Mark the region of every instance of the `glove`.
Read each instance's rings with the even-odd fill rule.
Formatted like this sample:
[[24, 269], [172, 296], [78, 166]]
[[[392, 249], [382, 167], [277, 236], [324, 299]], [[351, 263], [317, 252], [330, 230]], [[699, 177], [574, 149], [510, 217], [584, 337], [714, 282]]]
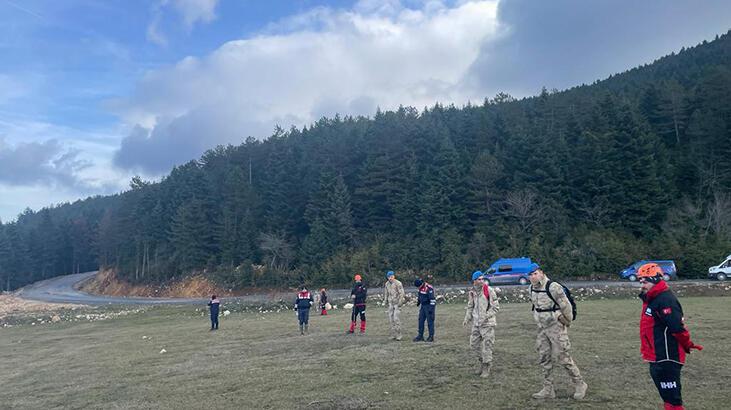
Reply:
[[701, 351], [703, 348], [703, 346], [694, 344], [690, 339], [689, 331], [685, 330], [685, 331], [673, 334], [673, 335], [681, 346], [682, 346], [685, 352], [689, 354], [691, 353], [691, 349], [695, 349]]
[[420, 301], [417, 301], [416, 306], [419, 307], [420, 305]]

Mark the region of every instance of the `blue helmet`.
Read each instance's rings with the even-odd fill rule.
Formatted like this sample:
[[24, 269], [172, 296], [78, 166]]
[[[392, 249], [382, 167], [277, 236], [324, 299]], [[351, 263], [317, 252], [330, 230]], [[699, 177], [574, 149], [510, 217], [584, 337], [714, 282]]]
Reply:
[[531, 273], [539, 269], [540, 269], [540, 265], [539, 265], [536, 263], [531, 263], [531, 265], [529, 267], [529, 273]]
[[477, 271], [474, 272], [471, 277], [473, 282], [474, 281], [477, 280], [477, 279], [482, 277], [484, 275], [482, 271], [477, 270]]
[[386, 274], [386, 278], [388, 278], [392, 276], [394, 276], [394, 272], [392, 271], [388, 271]]

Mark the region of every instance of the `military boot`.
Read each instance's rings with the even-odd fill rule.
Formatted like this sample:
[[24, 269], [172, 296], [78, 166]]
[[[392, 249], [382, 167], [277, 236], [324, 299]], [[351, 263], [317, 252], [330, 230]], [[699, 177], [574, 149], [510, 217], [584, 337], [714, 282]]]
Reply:
[[573, 396], [574, 399], [579, 400], [583, 399], [585, 397], [588, 386], [582, 379], [581, 381], [576, 384], [575, 385], [575, 392]]
[[555, 393], [554, 389], [552, 385], [544, 385], [542, 389], [538, 392], [533, 394], [532, 397], [535, 399], [551, 399], [555, 398]]
[[304, 335], [304, 327], [301, 323], [299, 326], [300, 334], [303, 335]]
[[304, 327], [304, 334], [308, 334], [309, 333], [308, 330], [308, 324], [305, 324]]
[[480, 377], [483, 378], [489, 378], [490, 374], [491, 367], [491, 363], [483, 363], [481, 366], [481, 370]]

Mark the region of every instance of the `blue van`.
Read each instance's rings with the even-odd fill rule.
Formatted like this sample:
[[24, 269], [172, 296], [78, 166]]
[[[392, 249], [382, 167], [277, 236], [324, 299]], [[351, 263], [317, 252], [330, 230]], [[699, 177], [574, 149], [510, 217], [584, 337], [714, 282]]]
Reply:
[[637, 281], [637, 270], [643, 265], [647, 263], [656, 263], [661, 267], [666, 281], [677, 278], [677, 270], [674, 261], [670, 260], [641, 260], [630, 265], [626, 268], [622, 270], [619, 274], [622, 279], [627, 279], [630, 281]]
[[521, 258], [501, 258], [494, 262], [487, 270], [485, 276], [486, 280], [491, 284], [502, 284], [517, 283], [524, 285], [529, 284], [529, 276], [532, 263], [531, 258], [523, 257]]

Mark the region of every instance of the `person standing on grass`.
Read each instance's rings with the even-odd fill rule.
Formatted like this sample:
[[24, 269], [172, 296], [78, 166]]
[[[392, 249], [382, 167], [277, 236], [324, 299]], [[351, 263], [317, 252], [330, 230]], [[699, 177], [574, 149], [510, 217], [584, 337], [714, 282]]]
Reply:
[[321, 288], [320, 293], [320, 302], [319, 300], [320, 305], [321, 315], [327, 315], [328, 296], [325, 288]]
[[310, 309], [314, 302], [311, 293], [306, 289], [305, 285], [301, 285], [300, 290], [295, 301], [295, 305], [294, 308], [297, 313], [299, 322], [299, 326], [300, 334], [304, 335], [308, 333], [308, 329], [309, 315]]
[[684, 323], [683, 310], [677, 298], [663, 279], [663, 271], [657, 263], [649, 263], [640, 267], [637, 275], [641, 285], [641, 292], [639, 296], [643, 301], [640, 323], [641, 354], [644, 361], [649, 363], [649, 372], [663, 401], [665, 410], [680, 410], [684, 409], [681, 393], [681, 371], [686, 359], [686, 354], [690, 354], [692, 349], [702, 350], [703, 346], [694, 344]]
[[536, 399], [544, 399], [555, 398], [552, 373], [555, 364], [565, 368], [575, 389], [573, 399], [580, 400], [584, 398], [588, 387], [580, 373], [570, 354], [571, 345], [569, 340], [568, 329], [573, 319], [572, 306], [561, 285], [550, 280], [540, 268], [538, 264], [533, 263], [531, 267], [529, 291], [533, 308], [534, 319], [538, 327], [537, 341], [536, 345], [539, 356], [539, 362], [543, 372], [543, 388], [531, 396]]
[[211, 295], [211, 299], [208, 303], [210, 310], [211, 330], [217, 330], [219, 326], [218, 320], [220, 308], [220, 301], [216, 295]]
[[434, 342], [434, 326], [436, 301], [434, 289], [430, 283], [431, 279], [431, 275], [427, 276], [426, 281], [418, 277], [413, 284], [418, 288], [418, 295], [417, 304], [420, 308], [418, 322], [418, 335], [412, 340], [415, 342], [424, 341], [424, 323], [426, 320], [428, 327], [429, 335], [426, 341], [429, 342]]
[[355, 282], [351, 292], [351, 298], [353, 302], [350, 327], [347, 333], [351, 334], [354, 333], [356, 324], [357, 317], [360, 316], [361, 323], [360, 326], [360, 333], [364, 334], [366, 330], [366, 314], [365, 316], [366, 304], [367, 290], [366, 286], [362, 283], [362, 279], [361, 275], [357, 274], [353, 277]]
[[384, 303], [387, 307], [388, 316], [390, 327], [391, 339], [399, 341], [402, 340], [400, 317], [400, 306], [404, 303], [405, 297], [404, 289], [402, 283], [396, 279], [393, 271], [389, 271], [385, 274], [387, 280], [384, 287]]
[[471, 277], [473, 286], [468, 293], [468, 300], [465, 318], [462, 325], [466, 327], [471, 323], [470, 346], [476, 354], [480, 364], [476, 373], [483, 378], [488, 378], [490, 374], [493, 348], [495, 337], [496, 315], [499, 309], [499, 304], [496, 292], [484, 280], [482, 271], [475, 271]]

